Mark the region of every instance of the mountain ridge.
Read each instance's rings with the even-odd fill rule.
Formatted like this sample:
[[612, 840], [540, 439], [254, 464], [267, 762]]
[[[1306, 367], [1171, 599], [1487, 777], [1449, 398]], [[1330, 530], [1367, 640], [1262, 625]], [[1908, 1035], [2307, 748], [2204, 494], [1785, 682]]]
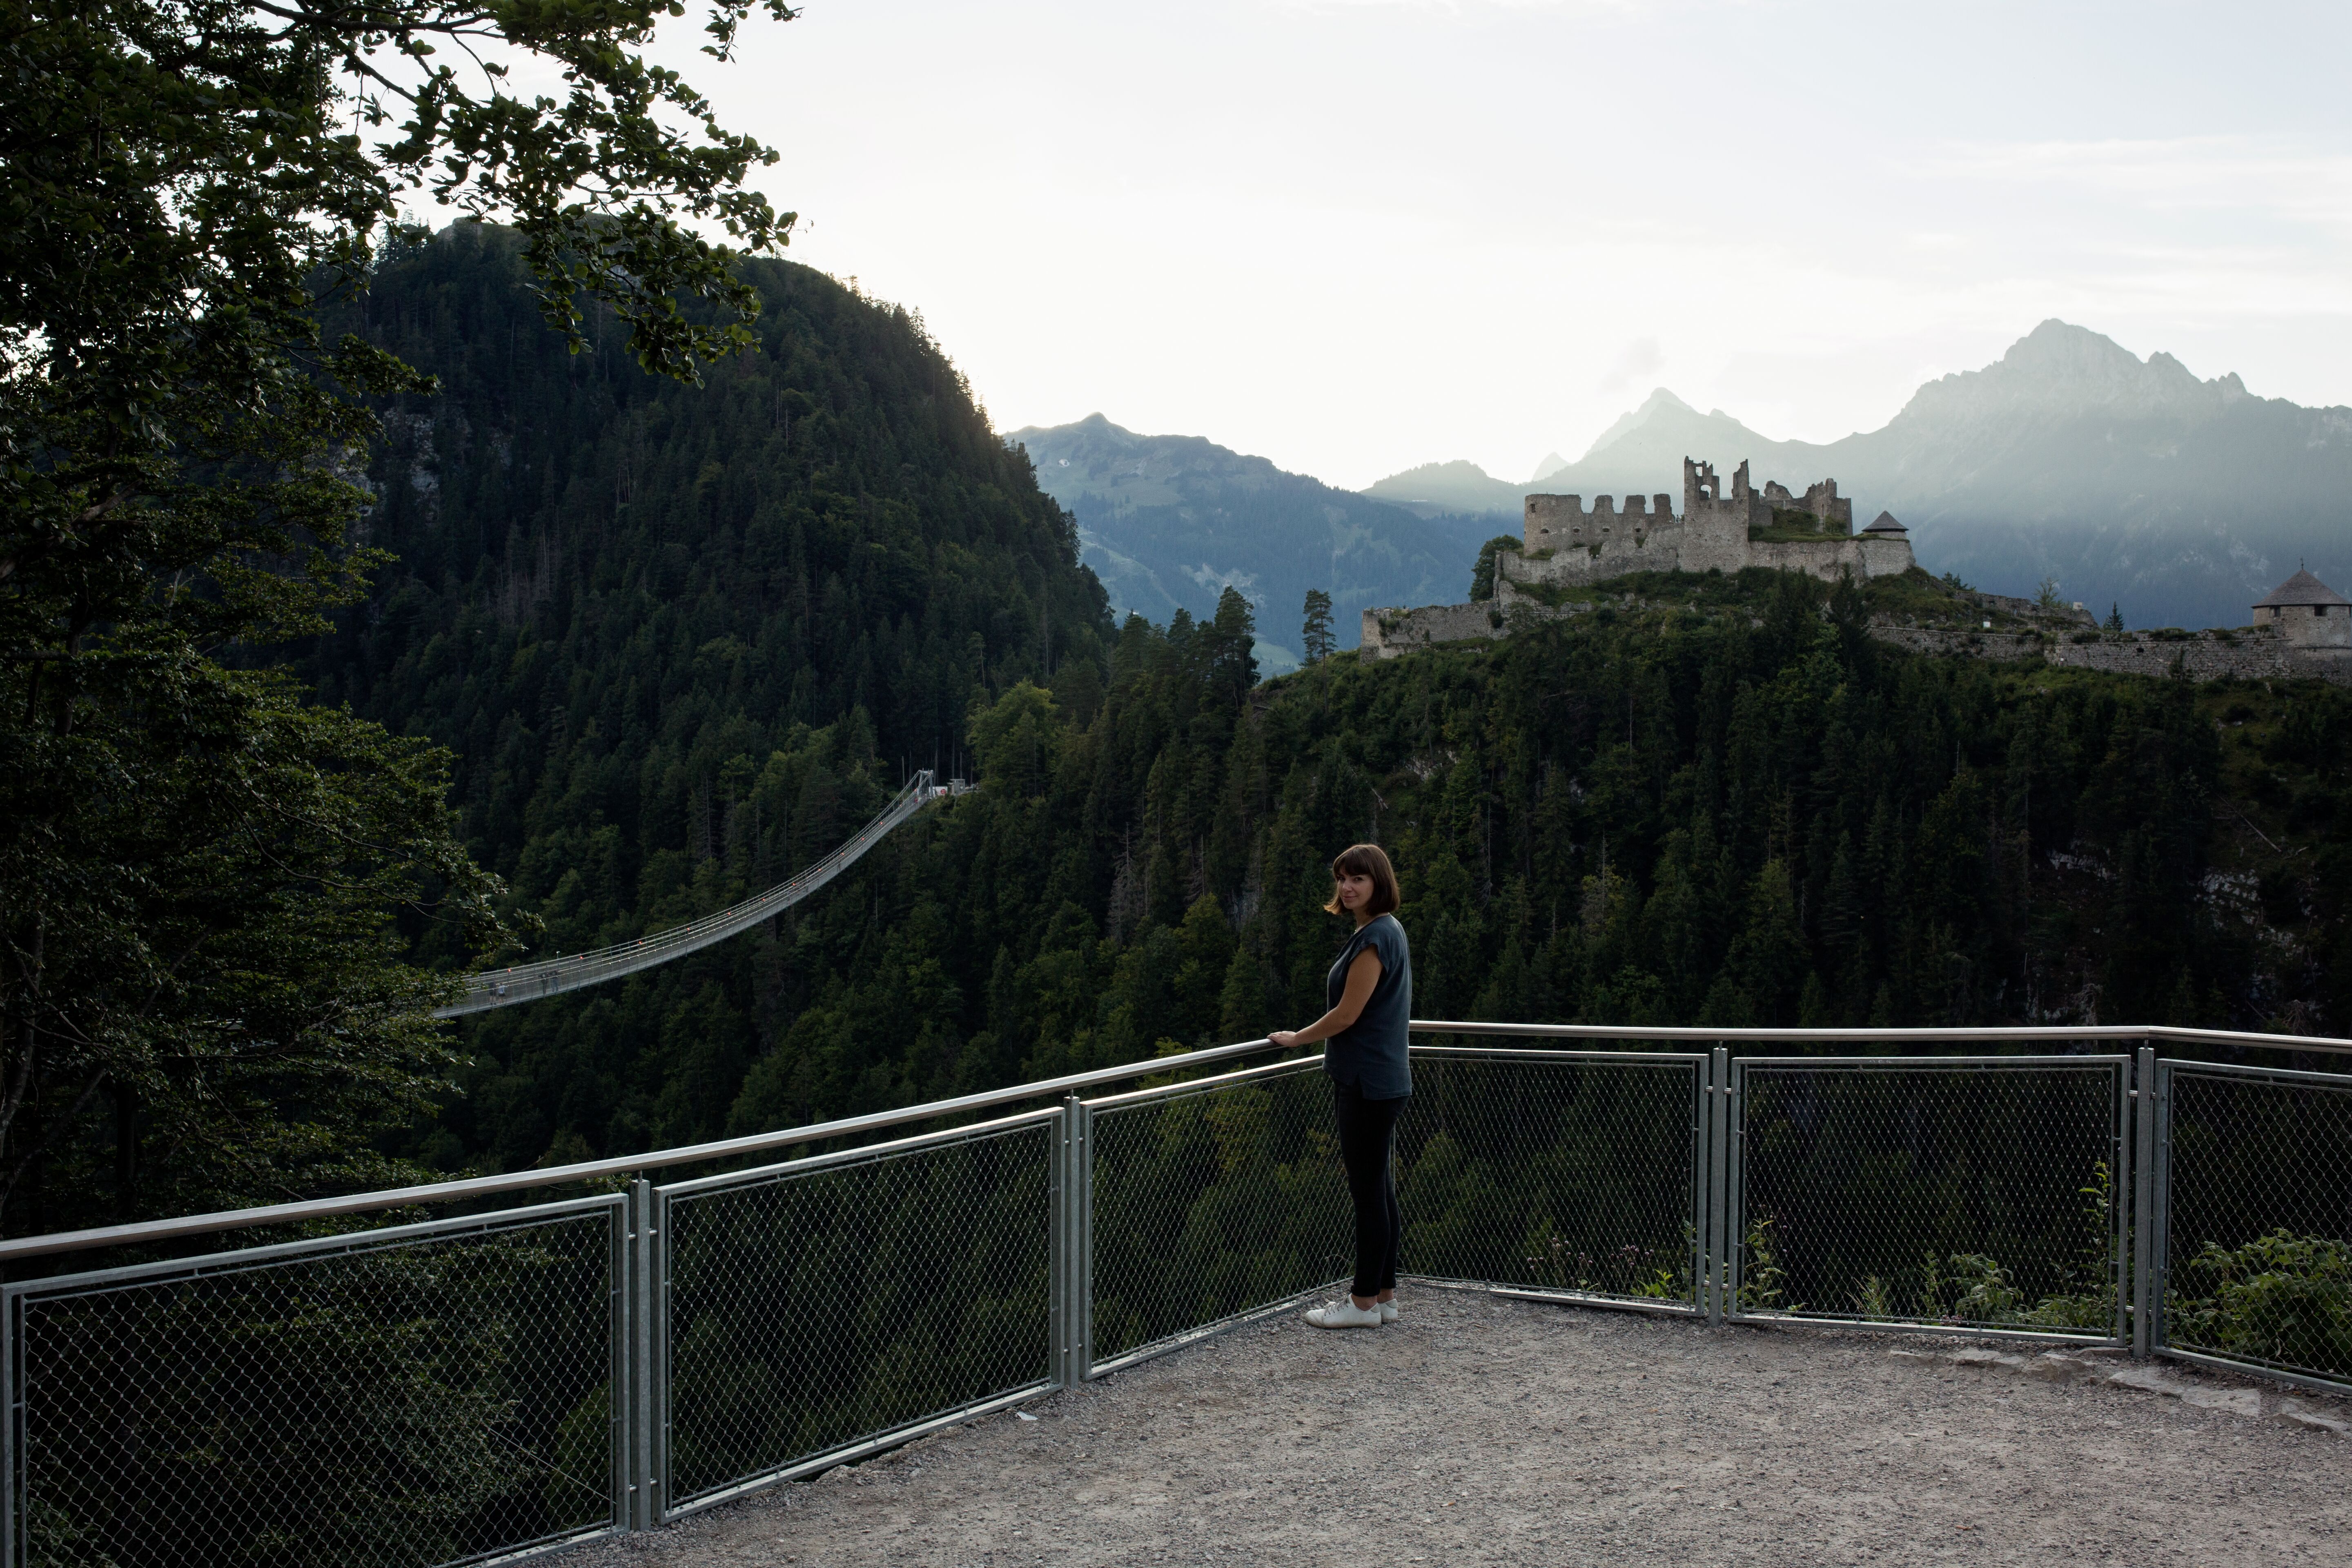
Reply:
[[1362, 608], [1458, 596], [1466, 590], [1478, 544], [1494, 531], [1491, 517], [1457, 517], [1444, 507], [1423, 511], [1336, 488], [1199, 437], [1146, 435], [1123, 428], [1097, 413], [1061, 426], [1026, 426], [1004, 437], [1028, 453], [1041, 487], [1075, 517], [1082, 558], [1102, 582], [1116, 611], [1132, 610], [1164, 623], [1180, 608], [1198, 620], [1213, 614], [1219, 593], [1230, 585], [1250, 600], [1257, 616], [1260, 658], [1274, 673], [1296, 667], [1302, 651], [1297, 629], [1306, 591], [1329, 592], [1339, 647], [1357, 646]]
[[1794, 488], [1834, 477], [1863, 516], [1890, 510], [1908, 526], [1922, 563], [2001, 593], [2025, 595], [2053, 575], [2068, 596], [2118, 603], [2135, 625], [2243, 625], [2248, 605], [2304, 559], [2331, 581], [2352, 580], [2352, 407], [2309, 407], [2251, 394], [2235, 372], [2203, 380], [2161, 350], [2143, 359], [2103, 334], [2053, 318], [2040, 323], [1991, 364], [1925, 382], [1885, 426], [1825, 443], [1771, 440], [1719, 410], [1703, 416], [1663, 387], [1602, 433], [1580, 459], [1525, 486], [1493, 485], [1491, 511], [1517, 511], [1503, 493], [1678, 494], [1685, 455], [1729, 469], [1745, 459], [1756, 482], [1773, 478]]

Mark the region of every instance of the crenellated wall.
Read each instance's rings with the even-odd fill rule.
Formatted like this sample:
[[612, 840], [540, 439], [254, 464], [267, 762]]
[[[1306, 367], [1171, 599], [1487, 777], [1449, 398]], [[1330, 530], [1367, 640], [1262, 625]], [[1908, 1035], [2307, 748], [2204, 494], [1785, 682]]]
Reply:
[[[1580, 495], [1528, 495], [1524, 501], [1522, 553], [1497, 562], [1497, 598], [1507, 604], [1531, 601], [1516, 584], [1580, 585], [1641, 571], [1736, 572], [1752, 565], [1793, 570], [1832, 580], [1843, 570], [1872, 576], [1900, 573], [1915, 563], [1906, 535], [1898, 525], [1854, 535], [1852, 500], [1838, 496], [1835, 479], [1819, 480], [1800, 496], [1774, 481], [1754, 490], [1745, 460], [1730, 475], [1730, 494], [1712, 465], [1685, 458], [1683, 513], [1675, 515], [1671, 494], [1625, 496], [1622, 510], [1611, 496], [1598, 496], [1588, 512]], [[1821, 537], [1797, 540], [1757, 538], [1758, 534], [1786, 530], [1790, 516], [1811, 518]]]
[[1608, 495], [1597, 496], [1591, 512], [1585, 512], [1580, 495], [1528, 495], [1524, 501], [1523, 537], [1526, 552], [1532, 553], [1574, 547], [1586, 548], [1637, 534], [1655, 534], [1677, 527], [1670, 494], [1661, 491], [1653, 498], [1627, 494], [1621, 512]]

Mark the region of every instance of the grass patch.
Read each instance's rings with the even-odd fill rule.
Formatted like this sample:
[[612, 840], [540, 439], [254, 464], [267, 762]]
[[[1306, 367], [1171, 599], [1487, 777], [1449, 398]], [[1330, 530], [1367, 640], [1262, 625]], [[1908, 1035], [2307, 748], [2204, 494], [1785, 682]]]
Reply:
[[1748, 525], [1748, 538], [1754, 542], [1807, 542], [1852, 537], [1850, 525], [1843, 526], [1822, 521], [1801, 510], [1772, 508], [1770, 523]]

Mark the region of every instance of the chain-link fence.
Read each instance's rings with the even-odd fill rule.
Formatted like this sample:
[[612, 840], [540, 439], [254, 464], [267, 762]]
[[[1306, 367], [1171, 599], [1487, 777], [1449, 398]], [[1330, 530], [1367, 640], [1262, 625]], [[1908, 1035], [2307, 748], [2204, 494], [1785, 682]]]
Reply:
[[2161, 1302], [2161, 1349], [2338, 1384], [2352, 1383], [2352, 1077], [2166, 1060], [2158, 1068], [2158, 1130], [2154, 1297]]
[[824, 1467], [878, 1436], [1048, 1385], [1052, 1348], [1049, 1240], [1059, 1110], [1044, 1110], [997, 1124], [660, 1188], [656, 1230], [663, 1239], [662, 1375], [668, 1421], [657, 1462], [671, 1512], [709, 1502], [751, 1484]]
[[1329, 1082], [1311, 1059], [1106, 1099], [1086, 1105], [1092, 1168], [1090, 1370], [1101, 1373], [1179, 1344], [1197, 1333], [1328, 1284], [1349, 1273], [1352, 1256], [1352, 1212], [1339, 1158]]
[[1734, 1063], [1726, 1316], [1811, 1318], [2116, 1340], [2125, 1331], [2123, 1201], [2128, 1177], [2129, 1058], [2019, 1058], [1748, 1059]]
[[[751, 1170], [535, 1207], [6, 1285], [0, 1568], [454, 1564], [516, 1555], [660, 1520], [1160, 1352], [1343, 1281], [1353, 1241], [1328, 1080], [1309, 1057]], [[2352, 1077], [2105, 1056], [1760, 1058], [1512, 1047], [1416, 1046], [1416, 1091], [1396, 1141], [1406, 1270], [1421, 1280], [1758, 1322], [1827, 1321], [2115, 1342], [2133, 1288], [2141, 1349], [2352, 1386]], [[332, 1216], [813, 1144], [1233, 1061], [1265, 1041], [716, 1146], [58, 1239], [0, 1242], [0, 1261], [86, 1246], [158, 1245], [239, 1225], [346, 1223]], [[1585, 1037], [1592, 1031], [1444, 1024], [1425, 1033]]]
[[9, 1287], [12, 1508], [16, 1561], [46, 1568], [184, 1568], [190, 1563], [338, 1568], [462, 1563], [610, 1531], [619, 1522], [614, 1389], [619, 1384], [622, 1200], [614, 1196], [478, 1219], [431, 1224]]
[[1502, 1051], [1465, 1047], [1415, 1047], [1415, 1094], [1399, 1129], [1400, 1204], [1405, 1217], [1403, 1265], [1412, 1274], [1571, 1299], [1696, 1311], [1704, 1310], [1702, 1213], [1707, 1058], [1702, 1056], [1612, 1052]]

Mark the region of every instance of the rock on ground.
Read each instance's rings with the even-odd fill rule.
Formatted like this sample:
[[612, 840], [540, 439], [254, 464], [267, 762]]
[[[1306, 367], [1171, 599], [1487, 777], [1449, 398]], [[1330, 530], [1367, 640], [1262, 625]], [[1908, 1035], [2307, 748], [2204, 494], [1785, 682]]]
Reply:
[[[1035, 1421], [1004, 1411], [816, 1481], [779, 1487], [652, 1533], [593, 1546], [565, 1559], [584, 1568], [714, 1568], [720, 1564], [1447, 1563], [1921, 1563], [2342, 1564], [2352, 1561], [2352, 1443], [2322, 1426], [2248, 1416], [2265, 1399], [2166, 1397], [2100, 1376], [2000, 1375], [1999, 1363], [1954, 1361], [1948, 1341], [1738, 1329], [1408, 1287], [1403, 1323], [1378, 1330], [1318, 1332], [1291, 1317], [1239, 1331], [1027, 1406]], [[2253, 1384], [2167, 1367], [2166, 1377], [2221, 1394]], [[2341, 1402], [2302, 1396], [2294, 1408], [2345, 1416]]]

